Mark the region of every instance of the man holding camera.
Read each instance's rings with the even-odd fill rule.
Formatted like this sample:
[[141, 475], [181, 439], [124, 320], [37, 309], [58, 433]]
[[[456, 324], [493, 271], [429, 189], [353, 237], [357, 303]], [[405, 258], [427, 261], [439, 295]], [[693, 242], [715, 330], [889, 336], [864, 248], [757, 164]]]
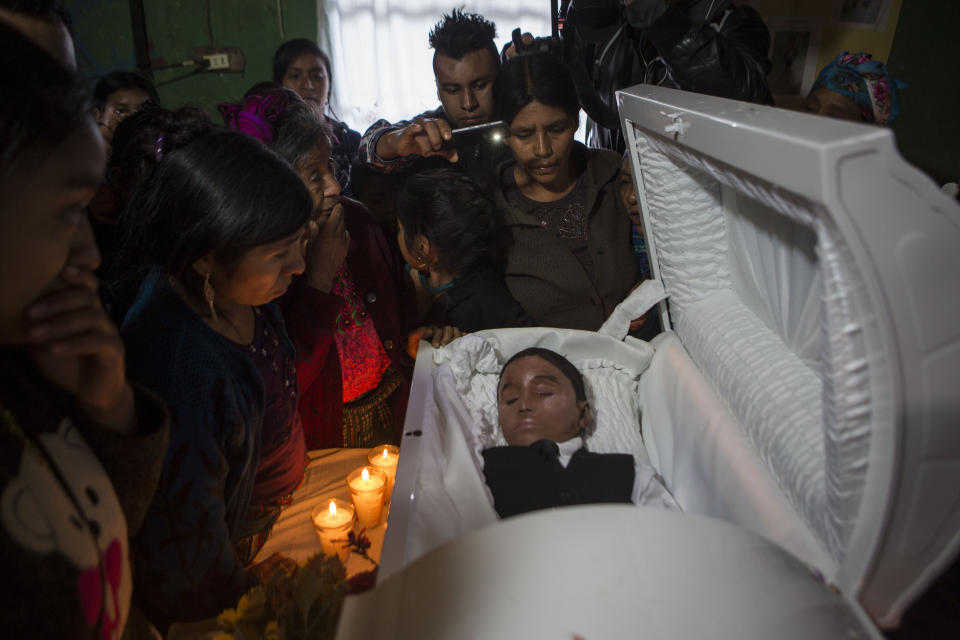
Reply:
[[385, 172], [430, 168], [447, 162], [456, 163], [477, 182], [483, 184], [499, 162], [510, 155], [507, 146], [492, 139], [464, 146], [455, 144], [451, 130], [484, 124], [493, 120], [493, 83], [499, 69], [499, 56], [494, 40], [496, 33], [494, 24], [481, 16], [457, 9], [445, 15], [429, 34], [430, 46], [435, 50], [433, 66], [441, 107], [421, 114], [412, 120], [393, 123], [381, 119], [370, 126], [361, 140], [360, 159], [367, 166]]

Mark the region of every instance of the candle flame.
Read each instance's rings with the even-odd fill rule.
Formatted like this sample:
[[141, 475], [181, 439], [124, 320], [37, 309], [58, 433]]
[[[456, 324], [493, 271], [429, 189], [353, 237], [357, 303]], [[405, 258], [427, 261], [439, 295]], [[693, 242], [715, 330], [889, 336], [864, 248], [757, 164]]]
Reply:
[[329, 504], [329, 513], [331, 517], [336, 517], [337, 513], [337, 508], [335, 503], [332, 499]]
[[382, 457], [385, 462], [388, 458], [388, 451], [386, 447], [385, 447], [382, 453]]
[[369, 482], [369, 473], [366, 467], [364, 467], [361, 474], [362, 480], [365, 484]]

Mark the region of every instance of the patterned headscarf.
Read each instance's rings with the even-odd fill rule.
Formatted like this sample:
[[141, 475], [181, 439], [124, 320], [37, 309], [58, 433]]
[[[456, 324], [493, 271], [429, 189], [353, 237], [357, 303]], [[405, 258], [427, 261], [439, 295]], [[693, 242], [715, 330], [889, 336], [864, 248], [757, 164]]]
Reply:
[[252, 95], [245, 97], [240, 104], [225, 102], [219, 104], [218, 109], [228, 128], [245, 133], [267, 144], [273, 141], [275, 132], [273, 123], [284, 111], [289, 103], [289, 98], [285, 91], [276, 91], [264, 96]]
[[883, 63], [872, 59], [871, 54], [862, 52], [856, 53], [843, 52], [820, 72], [811, 89], [825, 88], [840, 94], [852, 100], [860, 108], [863, 120], [882, 125], [890, 125], [899, 111], [898, 91], [908, 85], [891, 77]]

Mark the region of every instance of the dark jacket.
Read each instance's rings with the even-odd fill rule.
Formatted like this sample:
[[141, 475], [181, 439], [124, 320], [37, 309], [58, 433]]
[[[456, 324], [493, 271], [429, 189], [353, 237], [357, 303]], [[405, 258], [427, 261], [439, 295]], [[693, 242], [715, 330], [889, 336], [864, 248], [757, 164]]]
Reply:
[[588, 41], [593, 35], [599, 42], [590, 43], [570, 37], [570, 47], [578, 50], [572, 69], [575, 78], [582, 83], [592, 84], [605, 107], [593, 107], [589, 99], [585, 100], [584, 108], [601, 126], [591, 123], [588, 139], [603, 147], [623, 151], [625, 147], [616, 110], [616, 91], [642, 83], [659, 85], [700, 93], [764, 104], [774, 104], [766, 81], [771, 65], [769, 58], [770, 34], [758, 12], [750, 6], [730, 6], [729, 0], [684, 0], [670, 3], [662, 14], [646, 28], [635, 28], [623, 20], [597, 39], [597, 32], [570, 25], [571, 36], [581, 30]]
[[[343, 447], [342, 418], [342, 374], [335, 339], [337, 319], [344, 306], [343, 299], [332, 293], [325, 293], [310, 287], [303, 276], [295, 279], [288, 292], [280, 301], [288, 329], [297, 349], [298, 380], [300, 389], [299, 408], [308, 449]], [[394, 253], [379, 227], [360, 202], [342, 197], [345, 224], [351, 238], [346, 263], [393, 367], [403, 380], [402, 387], [390, 396], [395, 400], [392, 410], [398, 438], [402, 429], [413, 361], [406, 352], [407, 336], [416, 326], [416, 302], [412, 282], [406, 274], [402, 259]]]
[[0, 489], [4, 506], [0, 524], [0, 566], [10, 601], [0, 609], [0, 625], [6, 638], [89, 638], [118, 637], [130, 612], [131, 574], [128, 537], [138, 532], [157, 483], [167, 441], [168, 416], [159, 399], [135, 386], [136, 429], [132, 434], [122, 435], [91, 422], [68, 394], [41, 376], [26, 353], [16, 349], [1, 349], [0, 354]]
[[342, 189], [342, 193], [347, 196], [352, 196], [351, 177], [352, 167], [358, 158], [361, 137], [359, 132], [351, 129], [344, 123], [328, 117], [327, 121], [330, 126], [333, 136], [331, 154], [331, 161], [333, 165], [335, 176]]
[[435, 326], [451, 325], [467, 333], [488, 329], [511, 327], [535, 326], [534, 321], [526, 313], [523, 308], [510, 294], [496, 271], [488, 264], [484, 263], [456, 279], [454, 286], [444, 291], [434, 299], [426, 315], [424, 324]]
[[631, 245], [631, 222], [619, 194], [620, 156], [610, 151], [586, 148], [577, 142], [574, 149], [575, 161], [586, 164], [588, 248], [594, 266], [595, 280], [591, 277], [568, 247], [549, 230], [541, 226], [537, 219], [509, 204], [503, 187], [505, 171], [513, 171], [514, 161], [509, 161], [498, 167], [494, 198], [502, 216], [497, 238], [497, 266], [509, 291], [539, 326], [591, 330], [597, 330], [616, 305], [623, 300], [639, 279]]
[[562, 466], [555, 454], [551, 457], [538, 451], [539, 442], [529, 446], [505, 446], [489, 448], [482, 451], [485, 481], [493, 494], [495, 511], [503, 518], [540, 509], [591, 503], [631, 503], [635, 476], [634, 458], [628, 454], [601, 454], [589, 452], [582, 448], [575, 452], [566, 467]]
[[[140, 534], [134, 540], [137, 599], [152, 622], [164, 629], [170, 622], [196, 620], [217, 614], [259, 581], [245, 569], [234, 547], [241, 538], [252, 533], [246, 530], [249, 504], [259, 460], [261, 431], [265, 402], [264, 383], [252, 360], [233, 343], [210, 328], [175, 292], [162, 272], [155, 269], [149, 274], [122, 327], [130, 376], [158, 394], [170, 406], [172, 417], [170, 441], [161, 480]], [[259, 307], [290, 354], [294, 351], [275, 305]]]

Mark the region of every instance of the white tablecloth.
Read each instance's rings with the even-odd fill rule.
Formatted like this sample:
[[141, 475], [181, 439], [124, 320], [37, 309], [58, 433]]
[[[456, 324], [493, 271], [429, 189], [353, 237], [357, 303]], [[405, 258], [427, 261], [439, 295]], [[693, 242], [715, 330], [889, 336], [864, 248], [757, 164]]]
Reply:
[[[321, 551], [320, 544], [313, 527], [311, 513], [316, 505], [325, 503], [331, 498], [338, 498], [350, 502], [350, 496], [345, 478], [350, 471], [367, 464], [366, 455], [369, 449], [324, 449], [309, 451], [310, 462], [306, 470], [304, 480], [294, 494], [292, 503], [283, 510], [266, 543], [254, 560], [258, 563], [277, 552], [300, 562]], [[367, 529], [366, 534], [372, 542], [368, 555], [379, 561], [386, 525], [386, 509], [381, 524]], [[349, 576], [374, 568], [371, 563], [356, 554], [351, 554], [347, 564], [347, 571]]]

